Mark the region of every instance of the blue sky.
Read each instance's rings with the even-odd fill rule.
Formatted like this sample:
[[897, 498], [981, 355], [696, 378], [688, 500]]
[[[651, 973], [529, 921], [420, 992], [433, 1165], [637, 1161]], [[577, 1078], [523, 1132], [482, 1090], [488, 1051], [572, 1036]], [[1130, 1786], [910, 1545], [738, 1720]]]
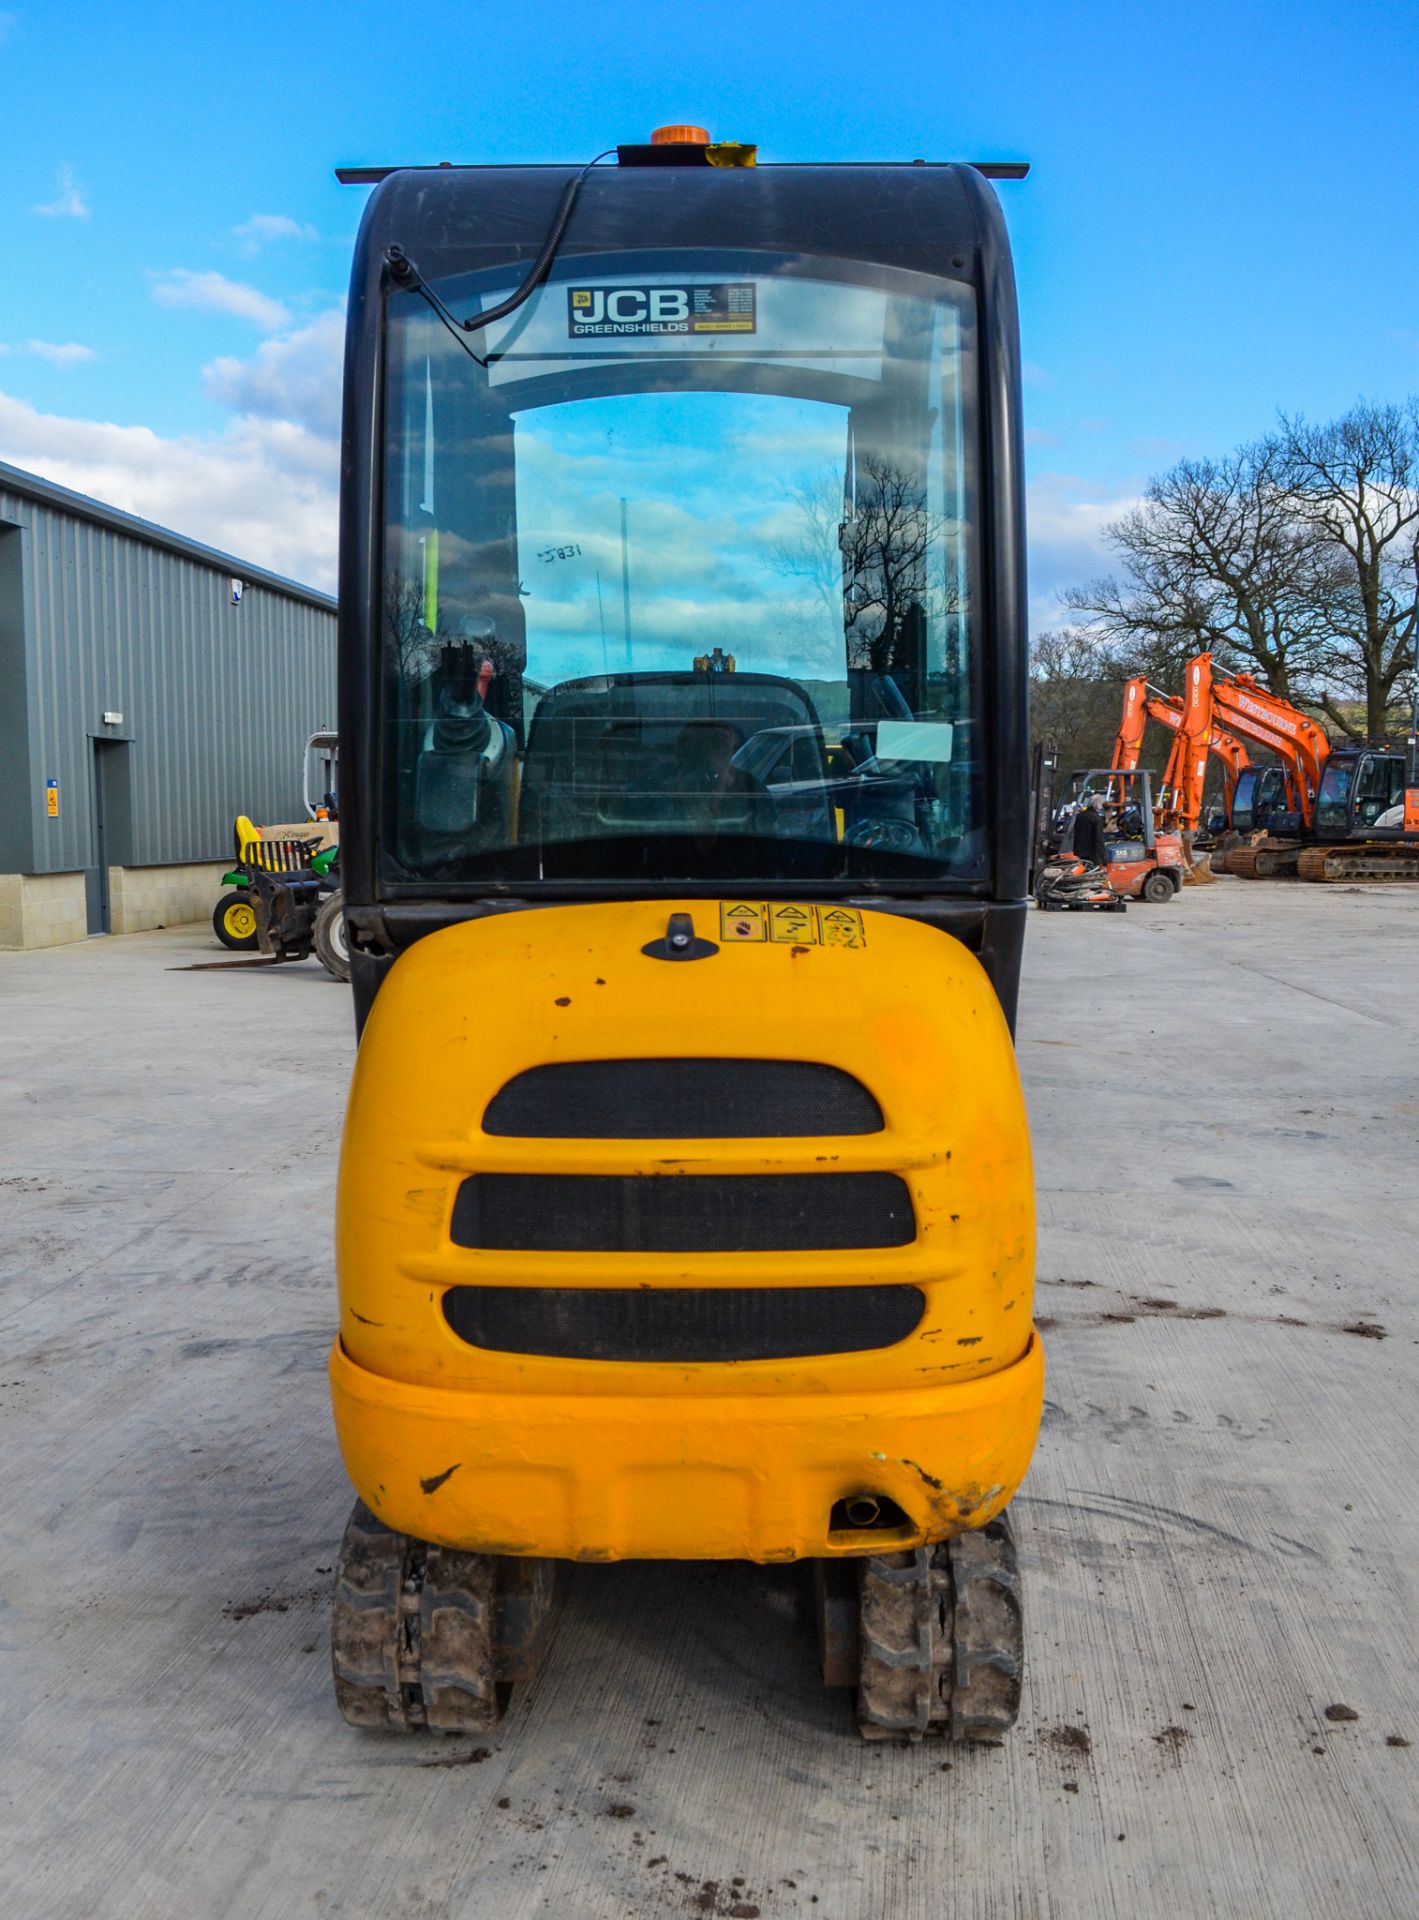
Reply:
[[333, 183], [336, 163], [581, 158], [666, 120], [696, 119], [722, 136], [758, 140], [765, 159], [1029, 157], [1030, 182], [1001, 188], [1016, 248], [1028, 373], [1034, 621], [1051, 622], [1055, 589], [1099, 570], [1098, 528], [1159, 468], [1184, 453], [1219, 452], [1268, 426], [1278, 407], [1318, 414], [1419, 389], [1419, 136], [1411, 97], [1419, 67], [1419, 7], [1380, 0], [1288, 5], [924, 4], [602, 2], [401, 8], [361, 1], [242, 5], [0, 0], [0, 198], [9, 257], [0, 285], [0, 456], [325, 586], [333, 582], [339, 310], [363, 193]]

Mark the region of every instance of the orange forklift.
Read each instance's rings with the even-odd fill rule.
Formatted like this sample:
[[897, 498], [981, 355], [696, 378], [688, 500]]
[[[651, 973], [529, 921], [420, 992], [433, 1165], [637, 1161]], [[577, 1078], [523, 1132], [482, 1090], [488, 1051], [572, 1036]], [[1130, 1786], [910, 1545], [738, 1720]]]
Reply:
[[1105, 897], [1076, 900], [1062, 896], [1057, 880], [1042, 891], [1040, 882], [1058, 866], [1070, 823], [1078, 811], [1097, 802], [1102, 813], [1108, 860], [1103, 870], [1109, 891], [1117, 902], [1136, 900], [1158, 905], [1171, 901], [1183, 885], [1183, 844], [1178, 832], [1157, 827], [1151, 774], [1147, 769], [1109, 767], [1076, 770], [1052, 810], [1050, 835], [1035, 892], [1039, 905], [1107, 905]]

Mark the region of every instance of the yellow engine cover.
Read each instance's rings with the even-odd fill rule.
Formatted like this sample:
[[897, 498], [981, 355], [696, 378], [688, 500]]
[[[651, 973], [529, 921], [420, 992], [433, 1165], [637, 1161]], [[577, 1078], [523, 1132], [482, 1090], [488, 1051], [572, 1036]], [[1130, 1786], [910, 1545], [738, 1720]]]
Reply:
[[[1026, 1118], [1010, 1036], [984, 969], [957, 940], [905, 917], [867, 911], [834, 929], [809, 906], [806, 935], [732, 913], [740, 903], [663, 902], [535, 908], [469, 922], [420, 940], [394, 964], [370, 1015], [357, 1058], [342, 1149], [337, 1238], [341, 1318], [330, 1367], [340, 1447], [360, 1497], [391, 1526], [433, 1541], [500, 1553], [591, 1559], [631, 1557], [788, 1559], [916, 1545], [986, 1523], [1016, 1491], [1036, 1443], [1044, 1363], [1031, 1323], [1034, 1246], [1033, 1192]], [[452, 1227], [457, 1190], [473, 1174], [720, 1176], [898, 1174], [909, 1188], [916, 1235], [905, 1245], [784, 1251], [544, 1251], [455, 1244]], [[642, 1361], [509, 1352], [468, 1344], [446, 1320], [443, 1297], [451, 1287], [644, 1289], [791, 1288], [895, 1283], [919, 1288], [926, 1306], [914, 1331], [884, 1347], [781, 1359]], [[757, 1138], [511, 1138], [482, 1130], [488, 1102], [518, 1073], [554, 1062], [691, 1058], [821, 1063], [851, 1075], [875, 1096], [885, 1124], [875, 1133], [785, 1135], [793, 1116], [776, 1109]], [[895, 1502], [905, 1520], [888, 1533], [853, 1531], [834, 1505], [860, 1493]], [[674, 963], [645, 954], [679, 911], [718, 952]]]

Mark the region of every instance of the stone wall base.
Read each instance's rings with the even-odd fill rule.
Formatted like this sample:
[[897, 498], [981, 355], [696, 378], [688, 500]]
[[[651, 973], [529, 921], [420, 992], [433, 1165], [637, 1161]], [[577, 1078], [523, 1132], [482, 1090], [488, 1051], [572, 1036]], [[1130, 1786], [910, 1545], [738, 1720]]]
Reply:
[[80, 872], [52, 874], [0, 874], [0, 948], [40, 948], [83, 940], [88, 933], [84, 874]]
[[[111, 931], [118, 935], [208, 920], [220, 894], [220, 881], [230, 862], [109, 869]], [[23, 949], [46, 947], [80, 941], [87, 937], [85, 878], [82, 872], [54, 874], [0, 874], [0, 948]]]
[[116, 934], [145, 931], [209, 919], [220, 893], [220, 881], [231, 862], [109, 869], [111, 931]]

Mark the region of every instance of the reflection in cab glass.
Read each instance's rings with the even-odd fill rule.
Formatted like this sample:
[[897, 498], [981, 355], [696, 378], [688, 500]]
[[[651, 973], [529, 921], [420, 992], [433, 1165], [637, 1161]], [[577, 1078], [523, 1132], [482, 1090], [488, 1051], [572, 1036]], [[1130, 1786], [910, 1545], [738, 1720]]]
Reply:
[[[966, 287], [845, 262], [696, 255], [690, 276], [669, 255], [568, 260], [530, 302], [465, 346], [415, 294], [390, 298], [384, 604], [383, 856], [386, 880], [463, 885], [610, 878], [676, 881], [835, 879], [979, 888], [990, 880], [982, 822], [981, 695], [976, 656], [974, 308]], [[438, 294], [458, 314], [497, 304], [510, 288], [471, 273], [439, 283]]]
[[1327, 763], [1323, 773], [1317, 799], [1316, 818], [1318, 830], [1343, 833], [1348, 827], [1348, 813], [1355, 766], [1351, 760], [1337, 759]]

